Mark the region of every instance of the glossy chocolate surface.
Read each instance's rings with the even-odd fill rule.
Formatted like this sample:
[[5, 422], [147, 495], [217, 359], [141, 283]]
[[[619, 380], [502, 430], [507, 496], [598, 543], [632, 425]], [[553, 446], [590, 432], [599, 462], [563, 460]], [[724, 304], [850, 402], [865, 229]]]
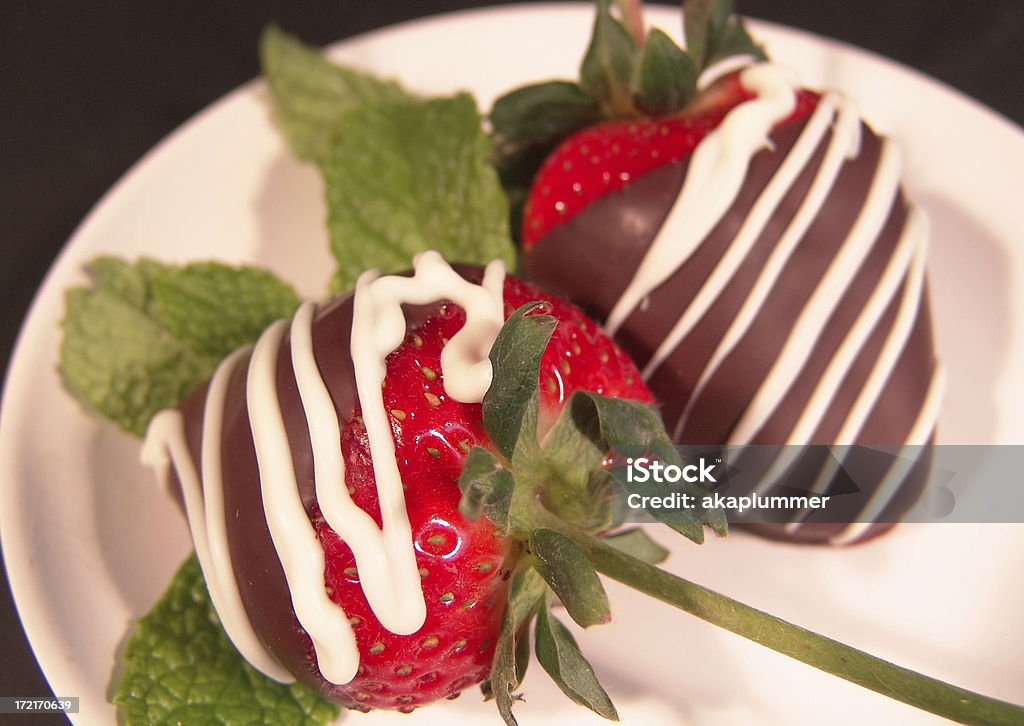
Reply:
[[[859, 215], [879, 166], [882, 140], [862, 123], [860, 153], [844, 162], [830, 191], [744, 335], [711, 376], [695, 402], [690, 401], [702, 372], [809, 189], [833, 134], [829, 131], [785, 194], [732, 278], [686, 337], [646, 380], [661, 406], [667, 428], [682, 444], [724, 444], [772, 367], [795, 323]], [[568, 298], [603, 321], [628, 285], [667, 216], [686, 178], [688, 161], [661, 167], [596, 201], [567, 222], [555, 228], [523, 254], [523, 275], [547, 292]], [[758, 197], [806, 127], [806, 118], [773, 131], [770, 147], [754, 155], [737, 198], [692, 255], [630, 314], [615, 338], [643, 369], [729, 246]], [[895, 197], [881, 229], [788, 390], [749, 443], [785, 444], [824, 370], [876, 286], [907, 223], [908, 203], [901, 190]], [[875, 406], [853, 444], [892, 445], [904, 442], [922, 410], [936, 366], [927, 296], [925, 292], [913, 328]], [[868, 377], [894, 321], [907, 277], [864, 343], [808, 443], [832, 444]], [[923, 486], [927, 467], [923, 460], [887, 507], [887, 523], [913, 504]], [[842, 528], [839, 524], [804, 528], [800, 540], [822, 541]], [[789, 538], [770, 526], [761, 528], [773, 536]], [[681, 426], [680, 418], [688, 404], [693, 408]]]

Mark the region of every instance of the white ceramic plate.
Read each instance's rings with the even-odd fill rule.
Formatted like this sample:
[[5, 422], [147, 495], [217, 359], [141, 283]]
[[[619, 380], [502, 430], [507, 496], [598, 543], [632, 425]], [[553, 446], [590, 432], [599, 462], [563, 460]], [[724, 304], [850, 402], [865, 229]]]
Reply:
[[[328, 260], [318, 176], [292, 159], [269, 121], [264, 88], [256, 82], [236, 91], [189, 122], [143, 159], [93, 210], [50, 271], [27, 319], [9, 373], [3, 406], [0, 458], [3, 551], [24, 626], [53, 689], [59, 696], [81, 696], [79, 723], [113, 723], [114, 711], [107, 701], [121, 646], [131, 623], [152, 605], [190, 549], [185, 522], [137, 461], [138, 443], [84, 412], [62, 389], [55, 369], [64, 289], [83, 281], [82, 264], [99, 254], [148, 255], [172, 262], [214, 257], [265, 264], [313, 297], [325, 289]], [[833, 42], [761, 23], [754, 26], [776, 59], [797, 67], [808, 85], [839, 87], [860, 100], [867, 118], [904, 144], [910, 192], [930, 212], [936, 230], [929, 266], [939, 343], [952, 383], [941, 429], [944, 442], [1022, 444], [1024, 399], [1024, 250], [1020, 246], [1019, 174], [1024, 167], [1024, 134], [983, 107], [905, 68]], [[679, 545], [670, 568], [735, 597], [908, 666], [1008, 700], [1022, 701], [1024, 526], [931, 525], [902, 527], [880, 541], [848, 550], [802, 549], [737, 535], [702, 547]], [[656, 603], [611, 586], [617, 622], [585, 634], [585, 648], [627, 723], [925, 723], [932, 718], [769, 652]], [[336, 48], [338, 58], [400, 78], [410, 87], [431, 93], [471, 88], [485, 108], [499, 91], [532, 79], [573, 76], [589, 31], [591, 8], [565, 5], [478, 11], [421, 21], [367, 35]], [[600, 722], [565, 700], [535, 666], [525, 685], [528, 701], [520, 707], [522, 720], [533, 725]], [[375, 713], [366, 722], [473, 724], [498, 717], [474, 692], [409, 716]], [[670, 32], [680, 26], [676, 11], [651, 7], [650, 19]], [[521, 53], [525, 38], [537, 53]]]

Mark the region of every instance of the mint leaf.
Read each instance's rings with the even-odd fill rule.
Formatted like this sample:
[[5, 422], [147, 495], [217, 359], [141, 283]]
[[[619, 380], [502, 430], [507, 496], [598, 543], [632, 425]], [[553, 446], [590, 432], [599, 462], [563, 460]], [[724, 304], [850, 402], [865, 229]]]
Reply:
[[257, 726], [274, 723], [312, 726], [327, 723], [337, 717], [340, 708], [323, 700], [302, 684], [283, 685], [271, 680], [254, 669], [240, 656], [225, 634], [215, 614], [197, 560], [193, 555], [179, 569], [165, 594], [150, 612], [140, 620], [126, 647], [124, 670], [112, 701], [120, 706], [126, 725], [189, 724], [217, 724], [221, 726]]
[[572, 619], [584, 628], [609, 622], [611, 618], [609, 601], [600, 580], [585, 553], [572, 539], [551, 529], [537, 528], [530, 535], [530, 547], [534, 560], [534, 566], [561, 601]]
[[559, 687], [568, 697], [607, 719], [617, 721], [618, 715], [610, 699], [598, 681], [593, 669], [583, 656], [574, 638], [565, 626], [550, 614], [547, 608], [542, 607], [538, 613], [535, 630], [535, 650], [541, 665]]
[[308, 46], [272, 24], [263, 31], [260, 43], [261, 63], [273, 103], [275, 119], [298, 157], [319, 162], [326, 157], [335, 128], [345, 114], [365, 104], [393, 103], [413, 98], [396, 83], [379, 79], [371, 75], [330, 62], [319, 48]]
[[330, 62], [319, 49], [308, 46], [272, 25], [265, 30], [261, 42], [262, 63], [278, 123], [298, 156], [318, 162], [325, 179], [331, 249], [340, 267], [331, 284], [335, 293], [350, 290], [361, 273], [373, 267], [386, 274], [406, 270], [414, 253], [434, 248], [452, 262], [483, 264], [500, 257], [512, 268], [515, 253], [508, 229], [508, 204], [489, 159], [491, 148], [473, 99], [464, 93], [448, 99], [419, 100], [394, 83]]
[[298, 299], [294, 291], [267, 271], [256, 268], [234, 268], [212, 262], [194, 263], [181, 268], [174, 268], [143, 260], [138, 265], [149, 281], [152, 298], [150, 308], [151, 314], [165, 325], [169, 333], [180, 340], [187, 341], [195, 350], [220, 360], [242, 345], [254, 342], [273, 321], [290, 315], [298, 305]]
[[176, 267], [145, 259], [133, 264], [111, 257], [100, 257], [88, 265], [93, 286], [68, 290], [59, 365], [66, 386], [88, 406], [135, 435], [142, 436], [152, 415], [163, 408], [176, 406], [188, 393], [209, 377], [221, 359], [240, 345], [253, 341], [273, 321], [290, 315], [299, 302], [294, 290], [265, 271], [251, 267], [235, 267], [209, 262]]
[[334, 143], [322, 165], [326, 186], [331, 249], [340, 267], [332, 284], [335, 292], [350, 289], [361, 272], [374, 267], [386, 274], [406, 270], [414, 253], [434, 248], [451, 262], [483, 264], [500, 257], [511, 269], [515, 253], [508, 231], [508, 206], [493, 167], [487, 162], [491, 147], [472, 97], [462, 94], [453, 97], [410, 103], [365, 107], [346, 115], [335, 127]]

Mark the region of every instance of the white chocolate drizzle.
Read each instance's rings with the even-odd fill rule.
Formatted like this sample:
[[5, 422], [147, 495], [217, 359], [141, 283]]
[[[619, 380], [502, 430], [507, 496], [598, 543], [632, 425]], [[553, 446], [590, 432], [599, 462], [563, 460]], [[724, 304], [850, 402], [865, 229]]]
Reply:
[[[836, 437], [837, 446], [847, 446], [854, 444], [881, 396], [886, 382], [895, 369], [902, 351], [911, 334], [921, 304], [924, 279], [924, 249], [917, 249], [903, 285], [903, 292], [894, 322], [887, 335], [866, 381], [848, 412]], [[937, 365], [931, 376], [927, 395], [904, 445], [910, 447], [923, 445], [936, 427], [945, 386], [945, 378], [941, 365]], [[823, 493], [841, 466], [844, 458], [842, 454], [828, 460], [809, 491], [811, 495]], [[791, 532], [800, 527], [808, 512], [801, 512], [787, 528]], [[847, 543], [855, 540], [867, 527], [861, 527], [857, 535], [843, 536], [835, 543]], [[871, 524], [862, 511], [859, 524]], [[886, 501], [896, 493], [894, 485]], [[869, 502], [865, 509], [874, 509]], [[870, 501], [876, 501], [877, 491]], [[893, 477], [887, 475], [887, 481]]]
[[768, 137], [773, 126], [791, 114], [796, 104], [795, 80], [788, 70], [771, 64], [758, 64], [741, 72], [741, 84], [747, 89], [758, 94], [756, 98], [741, 104], [727, 114], [722, 123], [700, 142], [691, 157], [688, 176], [660, 231], [651, 244], [631, 281], [608, 316], [604, 329], [612, 336], [644, 299], [690, 257], [732, 204], [744, 181], [751, 156], [768, 144]]
[[861, 263], [880, 233], [899, 189], [900, 177], [899, 151], [889, 140], [884, 140], [878, 168], [863, 209], [799, 316], [778, 357], [733, 430], [727, 443], [731, 445], [748, 444], [779, 404], [801, 371], [803, 362], [809, 357], [820, 335], [855, 277]]
[[[860, 146], [860, 119], [856, 107], [846, 98], [839, 100], [838, 114], [832, 129], [832, 136], [821, 164], [805, 197], [792, 220], [778, 240], [762, 270], [701, 375], [674, 433], [677, 438], [689, 415], [711, 377], [744, 336], [781, 275], [798, 244], [814, 220], [832, 189], [844, 161], [857, 154]], [[662, 362], [672, 351], [664, 351], [661, 357]], [[647, 375], [653, 372], [648, 366]], [[831, 93], [821, 100], [830, 98]]]
[[822, 137], [827, 133], [835, 105], [834, 96], [825, 96], [818, 105], [794, 146], [759, 196], [730, 245], [678, 320], [645, 367], [642, 375], [649, 376], [679, 344], [714, 303], [746, 258], [785, 195], [812, 156]]
[[321, 672], [328, 681], [343, 683], [354, 676], [358, 661], [354, 635], [343, 611], [331, 601], [324, 587], [325, 556], [299, 494], [290, 447], [277, 393], [277, 365], [280, 348], [288, 329], [288, 321], [277, 321], [261, 336], [253, 352], [249, 367], [246, 388], [249, 418], [258, 465], [263, 505], [269, 531], [288, 585], [296, 618], [311, 638]]
[[[923, 261], [928, 229], [927, 219], [917, 208], [911, 209], [901, 237], [878, 284], [828, 364], [786, 441], [786, 455], [780, 456], [763, 476], [757, 492], [764, 495], [784, 476], [799, 454], [798, 446], [808, 444], [857, 356], [890, 303], [904, 285], [903, 305], [911, 305], [915, 315], [924, 275]], [[861, 390], [880, 392], [881, 386], [891, 373], [891, 369], [875, 365], [869, 375], [870, 384]], [[810, 494], [823, 494], [837, 469], [834, 459], [828, 459], [827, 476], [818, 476], [810, 490]], [[857, 417], [858, 430], [877, 401], [876, 395], [867, 406], [861, 405], [864, 418]], [[903, 343], [910, 337], [914, 315], [898, 328], [904, 332]], [[836, 440], [836, 445], [850, 445], [853, 440]], [[795, 520], [802, 521], [810, 512], [800, 512]], [[851, 409], [842, 427], [849, 431], [846, 421], [850, 420]], [[788, 528], [800, 525], [791, 523]]]
[[[351, 625], [342, 609], [330, 600], [324, 587], [325, 556], [301, 499], [277, 390], [278, 361], [285, 336], [289, 336], [291, 363], [310, 435], [317, 502], [327, 523], [351, 547], [367, 601], [381, 624], [393, 633], [410, 634], [422, 627], [426, 611], [404, 496], [382, 392], [387, 356], [400, 346], [408, 330], [402, 306], [449, 301], [465, 309], [467, 321], [442, 349], [441, 364], [445, 393], [460, 402], [480, 402], [491, 382], [490, 349], [504, 321], [504, 265], [497, 260], [486, 267], [482, 284], [470, 283], [460, 276], [434, 251], [416, 256], [413, 277], [364, 275], [358, 281], [354, 298], [350, 350], [360, 408], [368, 437], [383, 527], [352, 501], [346, 485], [340, 421], [314, 355], [312, 330], [316, 307], [311, 303], [302, 304], [291, 322], [278, 321], [261, 336], [250, 356], [246, 382], [248, 413], [260, 476], [260, 488], [269, 531], [286, 579], [296, 617], [313, 642], [319, 669], [326, 680], [341, 685], [355, 677], [360, 658]], [[248, 350], [239, 351], [223, 362], [212, 380], [204, 407], [201, 481], [188, 450], [180, 411], [162, 411], [152, 420], [143, 451], [143, 459], [166, 474], [168, 461], [173, 465], [183, 490], [190, 527], [215, 608], [240, 653], [259, 670], [282, 682], [291, 678], [261, 644], [246, 616], [228, 554], [220, 454], [227, 379]]]
[[936, 425], [945, 391], [946, 380], [944, 368], [938, 364], [931, 378], [925, 400], [906, 442], [899, 454], [894, 459], [881, 483], [874, 492], [855, 522], [851, 523], [829, 540], [834, 544], [842, 545], [856, 542], [865, 534], [896, 494], [906, 478], [917, 463], [919, 455], [918, 449], [927, 443]]
[[[827, 408], [838, 391], [843, 380], [887, 308], [897, 296], [901, 285], [906, 285], [906, 295], [919, 301], [924, 277], [924, 260], [929, 228], [928, 220], [919, 209], [911, 208], [901, 237], [881, 278], [827, 366], [792, 431], [786, 443], [793, 445], [807, 444], [824, 417]], [[911, 325], [906, 328], [905, 342], [913, 331]], [[837, 441], [837, 443], [852, 443], [852, 441]], [[885, 375], [873, 371], [871, 375]]]
[[160, 411], [150, 422], [141, 455], [143, 463], [155, 469], [164, 486], [169, 485], [169, 466], [173, 466], [181, 489], [197, 557], [214, 607], [229, 638], [245, 659], [258, 670], [276, 681], [285, 683], [294, 680], [265, 649], [256, 634], [246, 613], [234, 575], [229, 555], [224, 508], [220, 433], [222, 429], [227, 383], [232, 371], [251, 349], [247, 347], [238, 350], [220, 364], [210, 382], [204, 407], [202, 438], [201, 479], [188, 449], [182, 413], [175, 409]]
[[[678, 439], [719, 369], [744, 338], [780, 280], [787, 265], [826, 202], [845, 163], [861, 154], [861, 122], [855, 104], [837, 93], [825, 93], [716, 263], [641, 371], [649, 380], [679, 347], [723, 295], [785, 197], [829, 133], [820, 162], [795, 213], [775, 243], [699, 375], [672, 433]], [[756, 97], [737, 106], [695, 149], [677, 197], [631, 279], [609, 314], [604, 330], [613, 335], [634, 311], [644, 309], [652, 292], [670, 278], [701, 246], [739, 196], [752, 156], [770, 144], [769, 133], [794, 109], [797, 86], [788, 72], [771, 64], [759, 64], [742, 71], [739, 82]], [[913, 332], [923, 295], [925, 253], [928, 235], [927, 218], [912, 206], [898, 241], [868, 299], [813, 386], [810, 396], [784, 444], [809, 444], [846, 377], [885, 313], [898, 298], [898, 311], [869, 374], [842, 422], [835, 444], [853, 444], [877, 403]], [[896, 145], [884, 139], [868, 194], [848, 233], [789, 330], [780, 351], [729, 434], [727, 445], [751, 443], [790, 393], [829, 322], [860, 273], [861, 264], [880, 237], [899, 194], [901, 161]], [[936, 424], [942, 392], [942, 372], [936, 367], [926, 397], [904, 445], [927, 441]], [[861, 516], [878, 516], [908, 473], [896, 467], [879, 486]], [[762, 478], [758, 493], [769, 491], [797, 459], [784, 448]], [[822, 471], [811, 491], [823, 494], [840, 464], [833, 459]], [[852, 542], [864, 532], [848, 528], [835, 541]], [[786, 528], [792, 532], [803, 520], [802, 514]]]

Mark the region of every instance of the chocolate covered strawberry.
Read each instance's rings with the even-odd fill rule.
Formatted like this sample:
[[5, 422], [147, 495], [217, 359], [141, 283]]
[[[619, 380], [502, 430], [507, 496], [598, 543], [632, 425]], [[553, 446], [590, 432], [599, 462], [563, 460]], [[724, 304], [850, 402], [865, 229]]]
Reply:
[[[852, 101], [835, 92], [815, 93], [801, 88], [794, 71], [767, 62], [731, 13], [731, 2], [684, 2], [685, 53], [658, 31], [636, 41], [602, 4], [578, 87], [604, 118], [562, 138], [535, 172], [525, 200], [521, 234], [523, 274], [547, 292], [567, 297], [595, 315], [636, 362], [660, 405], [668, 429], [679, 443], [745, 445], [856, 444], [889, 447], [919, 464], [856, 460], [864, 452], [817, 453], [815, 463], [782, 449], [746, 486], [762, 495], [788, 487], [834, 497], [827, 512], [787, 509], [781, 526], [764, 528], [771, 535], [807, 541], [855, 541], [888, 528], [921, 494], [942, 393], [942, 375], [935, 358], [924, 280], [927, 220], [902, 194], [898, 148], [863, 124]], [[546, 85], [513, 92], [495, 104], [500, 151], [522, 126], [504, 124]], [[745, 66], [701, 89], [695, 80], [712, 62], [737, 53], [754, 57]]]
[[[390, 708], [407, 711], [443, 697], [451, 698], [488, 676], [501, 626], [510, 578], [522, 555], [523, 519], [498, 529], [487, 516], [468, 522], [460, 512], [460, 478], [469, 455], [498, 457], [510, 470], [544, 466], [553, 480], [535, 494], [553, 511], [591, 532], [608, 527], [608, 497], [587, 489], [589, 471], [578, 481], [554, 481], [579, 463], [546, 460], [538, 446], [576, 390], [645, 402], [651, 399], [632, 362], [580, 311], [502, 273], [502, 267], [451, 269], [433, 252], [418, 257], [414, 276], [364, 277], [354, 293], [319, 308], [303, 305], [290, 324], [280, 322], [263, 335], [251, 354], [230, 357], [210, 382], [182, 405], [183, 429], [176, 412], [161, 413], [150, 428], [149, 447], [176, 450], [176, 437], [184, 433], [190, 455], [173, 458], [203, 569], [229, 636], [252, 663], [274, 677], [295, 676], [330, 699], [354, 709]], [[538, 365], [528, 360], [514, 366], [529, 371], [537, 394], [531, 434], [520, 437], [522, 422], [495, 408], [483, 393], [504, 381], [492, 378], [488, 354], [505, 317], [534, 300], [544, 302], [537, 312], [557, 322]], [[217, 511], [236, 513], [221, 523], [211, 511], [210, 496], [222, 500]], [[496, 443], [487, 432], [487, 424], [500, 429], [518, 422]], [[502, 451], [503, 440], [515, 440], [520, 452]], [[218, 546], [230, 552], [229, 562], [218, 563]]]

